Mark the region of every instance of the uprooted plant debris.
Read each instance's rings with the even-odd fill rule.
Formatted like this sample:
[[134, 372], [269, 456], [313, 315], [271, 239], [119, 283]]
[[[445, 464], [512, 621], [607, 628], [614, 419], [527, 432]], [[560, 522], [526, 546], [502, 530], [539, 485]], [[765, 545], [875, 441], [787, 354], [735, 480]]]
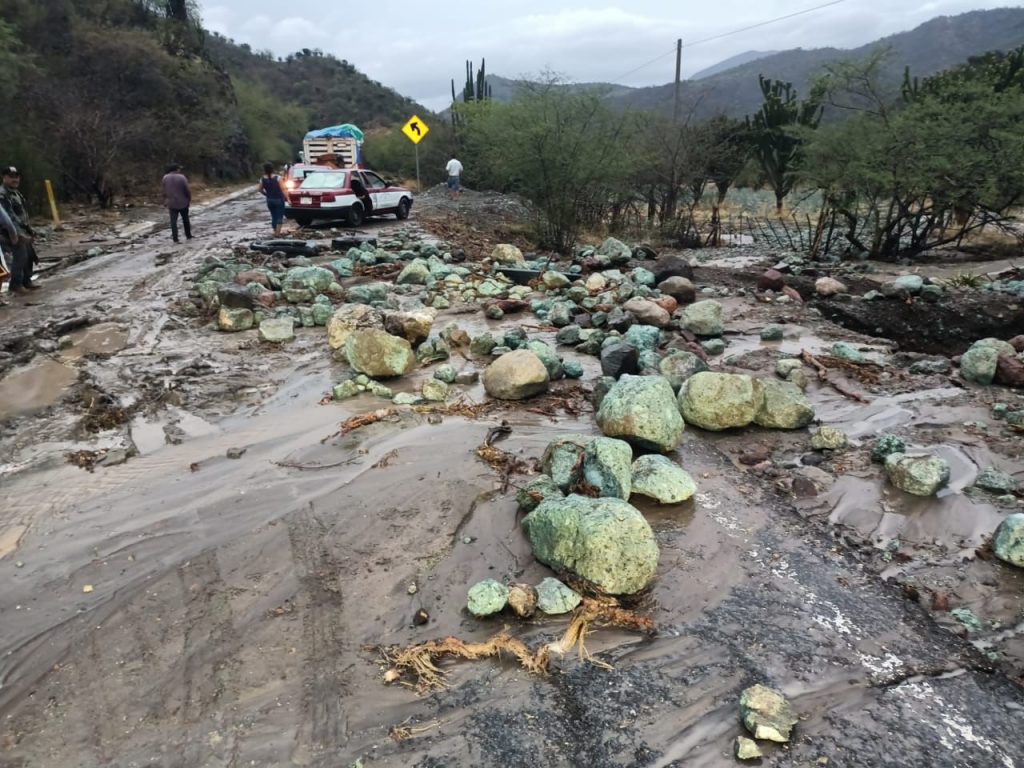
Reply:
[[508, 490], [511, 476], [515, 474], [531, 474], [539, 471], [539, 463], [536, 459], [528, 460], [521, 459], [508, 452], [494, 446], [493, 441], [509, 435], [512, 430], [504, 420], [500, 426], [490, 428], [483, 444], [477, 447], [475, 451], [476, 455], [484, 461], [495, 471], [500, 475], [502, 482], [501, 490], [503, 494]]
[[580, 659], [609, 670], [610, 665], [592, 657], [585, 645], [586, 636], [596, 627], [614, 627], [649, 634], [656, 630], [652, 619], [622, 607], [612, 598], [601, 599], [586, 597], [576, 611], [561, 638], [533, 649], [523, 641], [510, 635], [507, 627], [484, 642], [468, 643], [455, 637], [449, 637], [404, 648], [379, 648], [382, 663], [389, 667], [383, 676], [386, 683], [399, 682], [422, 693], [445, 688], [445, 673], [437, 664], [446, 658], [477, 660], [511, 655], [521, 667], [533, 674], [542, 675], [547, 673], [552, 655], [563, 656], [576, 648]]

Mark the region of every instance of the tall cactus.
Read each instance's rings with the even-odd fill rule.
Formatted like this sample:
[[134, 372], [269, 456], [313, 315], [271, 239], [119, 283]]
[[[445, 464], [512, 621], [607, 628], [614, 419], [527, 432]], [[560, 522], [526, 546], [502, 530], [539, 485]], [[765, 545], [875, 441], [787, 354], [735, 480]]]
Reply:
[[482, 102], [491, 100], [492, 95], [492, 87], [486, 82], [485, 60], [482, 60], [480, 68], [474, 78], [472, 61], [466, 60], [466, 81], [463, 90], [463, 102], [468, 103], [474, 101]]

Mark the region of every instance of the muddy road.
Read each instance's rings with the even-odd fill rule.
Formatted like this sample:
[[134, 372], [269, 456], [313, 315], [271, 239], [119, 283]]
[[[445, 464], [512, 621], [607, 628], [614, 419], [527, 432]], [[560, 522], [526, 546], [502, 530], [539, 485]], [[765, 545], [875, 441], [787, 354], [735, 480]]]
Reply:
[[[641, 507], [656, 532], [662, 555], [654, 588], [639, 606], [658, 626], [653, 637], [602, 628], [587, 636], [586, 649], [611, 670], [570, 656], [556, 660], [550, 676], [532, 676], [507, 660], [446, 664], [447, 688], [424, 695], [384, 682], [379, 646], [403, 646], [446, 636], [482, 641], [504, 627], [533, 646], [560, 636], [568, 619], [474, 619], [465, 611], [466, 589], [483, 578], [535, 583], [551, 573], [531, 555], [511, 488], [473, 452], [503, 419], [513, 429], [502, 448], [524, 458], [537, 458], [555, 436], [598, 432], [590, 409], [559, 406], [583, 402], [576, 383], [559, 382], [547, 406], [504, 408], [477, 419], [407, 412], [338, 437], [339, 422], [382, 406], [371, 396], [320, 404], [347, 369], [329, 356], [322, 328], [299, 329], [295, 342], [273, 349], [248, 334], [217, 333], [204, 320], [173, 311], [206, 256], [265, 235], [266, 213], [259, 201], [243, 198], [196, 217], [194, 243], [173, 247], [162, 232], [53, 275], [29, 305], [4, 310], [0, 334], [5, 372], [0, 385], [0, 766], [160, 766], [168, 768], [264, 766], [717, 766], [733, 764], [740, 690], [760, 682], [785, 692], [801, 717], [791, 744], [766, 748], [764, 766], [1024, 766], [1021, 624], [1024, 575], [974, 557], [1002, 511], [961, 495], [982, 464], [1022, 470], [1013, 440], [985, 441], [970, 427], [1001, 392], [972, 393], [935, 379], [897, 379], [865, 405], [813, 380], [808, 391], [821, 422], [844, 427], [859, 448], [880, 431], [903, 430], [943, 446], [956, 470], [949, 496], [917, 502], [891, 494], [858, 447], [810, 493], [794, 493], [791, 475], [738, 462], [740, 453], [763, 443], [779, 465], [806, 452], [807, 433], [707, 433], [688, 427], [676, 457], [698, 482], [699, 494], [681, 506]], [[883, 351], [884, 343], [834, 327], [809, 306], [786, 309], [791, 335], [772, 346], [761, 343], [755, 330], [779, 311], [739, 297], [726, 301], [734, 366], [753, 368], [771, 356], [851, 339]], [[954, 599], [1005, 622], [981, 642], [919, 596], [943, 584]], [[474, 333], [503, 323], [452, 311], [438, 317]], [[382, 221], [364, 230], [380, 237], [419, 226]], [[425, 367], [393, 385], [412, 392], [433, 371]], [[594, 358], [582, 358], [585, 387], [601, 373]], [[474, 385], [464, 395], [483, 402], [483, 389]], [[420, 608], [431, 617], [422, 627], [412, 622]]]

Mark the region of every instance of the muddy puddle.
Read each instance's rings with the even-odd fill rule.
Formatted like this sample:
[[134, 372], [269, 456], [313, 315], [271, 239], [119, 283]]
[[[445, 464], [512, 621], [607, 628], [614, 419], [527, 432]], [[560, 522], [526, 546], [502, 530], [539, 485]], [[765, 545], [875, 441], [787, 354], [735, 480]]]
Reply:
[[128, 342], [129, 334], [125, 326], [114, 323], [101, 323], [70, 334], [72, 346], [61, 353], [64, 358], [73, 360], [89, 356], [108, 356], [119, 352], [125, 348]]
[[78, 377], [78, 371], [53, 359], [43, 359], [11, 372], [0, 381], [0, 420], [16, 416], [29, 414], [46, 408], [56, 403], [67, 393]]
[[[24, 470], [27, 448], [11, 458], [0, 490], [0, 765], [317, 766], [718, 766], [732, 764], [739, 691], [759, 681], [782, 689], [802, 716], [792, 745], [766, 748], [765, 765], [903, 766], [909, 753], [922, 765], [1024, 765], [1019, 729], [1019, 687], [991, 669], [989, 658], [933, 620], [927, 603], [910, 600], [836, 543], [835, 530], [862, 528], [866, 537], [898, 537], [914, 560], [891, 562], [893, 580], [961, 578], [955, 602], [1008, 613], [1018, 584], [993, 578], [992, 564], [956, 559], [974, 546], [999, 510], [964, 506], [963, 486], [989, 457], [962, 427], [978, 407], [941, 388], [913, 397], [872, 395], [870, 404], [856, 403], [814, 382], [810, 392], [823, 423], [842, 425], [855, 440], [848, 459], [832, 459], [833, 486], [795, 509], [774, 478], [741, 468], [734, 457], [753, 442], [769, 442], [780, 461], [807, 453], [807, 434], [687, 432], [674, 458], [698, 481], [699, 493], [686, 504], [663, 506], [635, 499], [654, 529], [662, 552], [654, 587], [633, 606], [656, 622], [652, 636], [596, 627], [584, 643], [599, 665], [573, 654], [555, 659], [550, 675], [530, 675], [509, 660], [443, 663], [447, 687], [424, 694], [384, 682], [380, 646], [403, 646], [449, 636], [479, 642], [504, 629], [534, 647], [562, 636], [568, 618], [474, 620], [465, 610], [467, 587], [484, 578], [535, 584], [552, 573], [532, 557], [514, 498], [526, 475], [504, 479], [475, 454], [491, 428], [505, 421], [512, 432], [496, 445], [527, 462], [538, 458], [551, 440], [567, 433], [597, 433], [589, 407], [568, 413], [557, 396], [578, 385], [560, 381], [552, 398], [494, 410], [475, 420], [406, 411], [339, 436], [343, 421], [392, 404], [365, 394], [342, 403], [319, 403], [348, 370], [328, 357], [320, 331], [304, 331], [287, 348], [269, 351], [168, 318], [159, 297], [183, 290], [179, 274], [203, 258], [182, 249], [179, 262], [130, 281], [131, 259], [116, 263], [115, 294], [145, 307], [132, 321], [85, 328], [74, 344], [91, 377], [120, 399], [143, 386], [161, 393], [122, 424], [74, 447], [134, 447], [126, 462], [86, 472], [62, 459], [72, 443], [51, 413], [34, 450], [53, 454]], [[915, 435], [914, 445], [941, 444], [957, 468], [951, 493], [919, 507], [893, 495], [862, 455], [871, 436], [883, 430]], [[815, 330], [811, 318], [794, 310], [793, 334], [774, 346], [761, 344], [754, 326], [738, 319], [727, 356], [767, 350], [765, 359], [827, 349], [839, 329]], [[222, 214], [224, 240], [264, 226], [262, 210], [240, 204]], [[528, 313], [496, 323], [452, 312], [437, 317], [436, 330], [453, 321], [473, 334], [534, 320]], [[1009, 623], [978, 638], [1010, 657], [1018, 637]], [[396, 391], [414, 391], [434, 370], [428, 366], [392, 384]], [[579, 355], [590, 383], [600, 370], [595, 358]], [[135, 255], [135, 267], [152, 265], [156, 245]], [[469, 402], [485, 401], [480, 385], [461, 389]], [[479, 369], [484, 361], [452, 358], [455, 368]]]

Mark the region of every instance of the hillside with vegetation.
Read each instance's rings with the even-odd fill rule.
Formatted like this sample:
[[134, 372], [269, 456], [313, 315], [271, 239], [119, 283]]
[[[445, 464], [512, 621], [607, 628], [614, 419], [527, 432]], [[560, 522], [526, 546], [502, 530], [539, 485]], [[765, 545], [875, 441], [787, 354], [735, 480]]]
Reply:
[[[293, 158], [307, 129], [343, 121], [369, 126], [391, 124], [418, 106], [359, 72], [354, 64], [314, 51], [302, 51], [281, 60], [204, 31], [193, 0], [5, 0], [0, 30], [0, 92], [5, 104], [5, 118], [0, 123], [0, 139], [5, 161], [21, 166], [29, 179], [52, 178], [61, 197], [93, 200], [105, 206], [140, 189], [151, 189], [169, 162], [182, 162], [189, 173], [215, 181], [250, 177], [264, 160], [282, 162]], [[39, 184], [28, 184], [30, 194], [39, 195]]]

